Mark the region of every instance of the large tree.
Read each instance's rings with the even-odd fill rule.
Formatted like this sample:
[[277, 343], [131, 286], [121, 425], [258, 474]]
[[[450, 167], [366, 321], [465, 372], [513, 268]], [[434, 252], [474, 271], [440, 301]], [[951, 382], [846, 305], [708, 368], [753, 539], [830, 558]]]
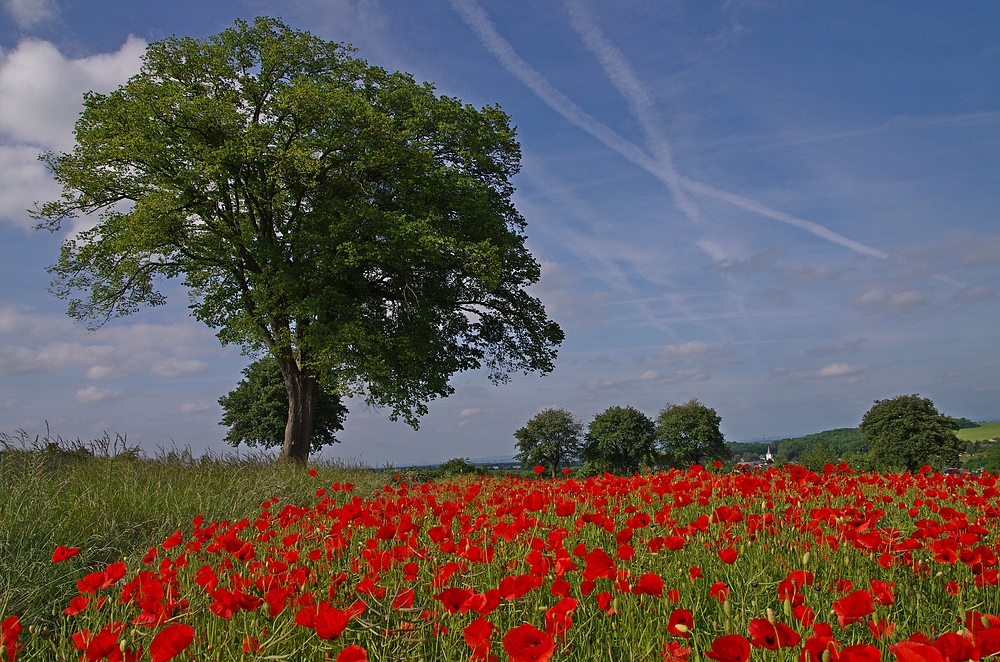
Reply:
[[654, 445], [655, 426], [648, 416], [632, 407], [613, 406], [595, 416], [588, 427], [583, 455], [590, 469], [622, 475], [631, 474], [642, 467], [654, 464], [657, 456]]
[[561, 464], [579, 457], [583, 446], [582, 432], [583, 424], [575, 418], [571, 412], [556, 408], [548, 408], [538, 413], [527, 422], [525, 426], [514, 432], [518, 452], [514, 457], [525, 465], [542, 465], [550, 468], [552, 477], [555, 477]]
[[694, 398], [683, 404], [667, 404], [658, 415], [655, 422], [656, 430], [655, 436], [661, 455], [661, 462], [669, 466], [681, 468], [714, 460], [729, 460], [730, 452], [726, 446], [724, 436], [720, 430], [721, 419], [713, 408], [708, 407]]
[[[282, 446], [289, 408], [287, 393], [279, 366], [271, 355], [265, 355], [244, 369], [243, 378], [231, 392], [218, 400], [224, 411], [221, 424], [230, 428], [224, 440], [236, 447], [241, 443], [249, 446], [270, 448]], [[335, 435], [337, 431], [343, 430], [343, 422], [348, 412], [338, 394], [321, 391], [318, 395], [310, 445], [311, 451], [319, 451], [322, 447], [338, 442]]]
[[156, 281], [183, 276], [194, 316], [217, 330], [220, 341], [270, 353], [277, 360], [288, 394], [289, 409], [281, 457], [307, 460], [319, 391], [359, 396], [416, 426], [428, 400], [452, 393], [449, 379], [455, 372], [485, 367], [493, 382], [504, 382], [512, 371], [550, 371], [563, 333], [525, 288], [539, 279], [539, 265], [525, 248], [524, 220], [512, 203], [511, 176], [518, 171], [520, 151], [507, 115], [498, 106], [476, 108], [443, 96], [404, 73], [388, 73], [353, 56], [350, 49], [292, 29], [273, 19], [259, 18], [251, 25], [242, 22], [208, 39], [170, 38], [148, 46], [141, 72], [110, 94], [87, 93], [72, 152], [43, 156], [63, 190], [62, 198], [35, 208], [39, 226], [56, 232], [67, 218], [88, 214], [92, 227], [64, 241], [52, 290], [69, 300], [69, 314], [95, 324], [165, 301]]
[[931, 400], [914, 395], [901, 395], [887, 400], [876, 400], [873, 406], [864, 416], [860, 425], [865, 443], [870, 450], [870, 460], [875, 468], [886, 470], [903, 469], [914, 473], [925, 464], [937, 469], [949, 466], [958, 466], [960, 455], [966, 444], [956, 436], [957, 423], [952, 418], [939, 414]]

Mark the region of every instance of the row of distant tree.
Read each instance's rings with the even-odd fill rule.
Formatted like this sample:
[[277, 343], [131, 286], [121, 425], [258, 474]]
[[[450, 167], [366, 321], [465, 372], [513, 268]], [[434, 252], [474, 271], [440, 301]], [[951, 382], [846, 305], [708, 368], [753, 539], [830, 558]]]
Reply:
[[[721, 420], [715, 410], [693, 399], [681, 405], [669, 404], [653, 420], [632, 407], [612, 407], [596, 416], [586, 427], [565, 409], [546, 409], [537, 414], [515, 433], [518, 460], [527, 465], [542, 464], [554, 475], [561, 465], [582, 460], [587, 471], [630, 473], [642, 467], [681, 467], [718, 460], [740, 462], [759, 458], [767, 448], [765, 444], [727, 444], [719, 428]], [[776, 442], [778, 464], [792, 461], [819, 472], [827, 463], [844, 460], [857, 469], [916, 472], [926, 465], [936, 469], [959, 465], [966, 443], [955, 435], [956, 430], [977, 425], [966, 419], [956, 419], [939, 413], [931, 400], [914, 395], [903, 395], [876, 401], [857, 428], [843, 428], [805, 437]]]
[[[559, 407], [542, 410], [514, 433], [517, 460], [527, 466], [542, 465], [554, 477], [562, 467], [583, 462], [585, 473], [629, 474], [642, 468], [682, 467], [719, 461], [736, 463], [759, 459], [769, 447], [763, 443], [727, 443], [720, 429], [721, 419], [714, 409], [694, 399], [682, 404], [667, 404], [654, 419], [631, 406], [614, 406], [596, 415], [586, 426], [572, 413]], [[955, 435], [957, 429], [976, 426], [973, 422], [940, 414], [931, 400], [914, 395], [903, 395], [875, 402], [857, 428], [841, 428], [794, 439], [779, 440], [771, 444], [776, 464], [795, 463], [817, 472], [830, 462], [846, 462], [856, 469], [915, 472], [926, 464], [936, 469], [959, 465], [966, 443]], [[220, 400], [224, 413], [222, 423], [230, 427], [226, 440], [233, 445], [272, 447], [281, 445], [289, 406], [281, 372], [275, 360], [265, 357], [248, 366], [238, 387]], [[323, 393], [319, 400], [311, 442], [313, 451], [336, 442], [335, 433], [342, 429], [347, 410], [337, 395]], [[1000, 467], [1000, 447], [984, 460]]]
[[693, 399], [683, 404], [667, 404], [653, 420], [632, 406], [614, 406], [596, 415], [586, 427], [568, 410], [557, 408], [545, 409], [530, 419], [525, 426], [515, 432], [517, 453], [515, 457], [524, 464], [545, 466], [554, 477], [560, 467], [583, 460], [585, 472], [629, 474], [643, 467], [684, 467], [695, 464], [729, 459], [730, 453], [719, 427], [721, 420], [715, 410]]

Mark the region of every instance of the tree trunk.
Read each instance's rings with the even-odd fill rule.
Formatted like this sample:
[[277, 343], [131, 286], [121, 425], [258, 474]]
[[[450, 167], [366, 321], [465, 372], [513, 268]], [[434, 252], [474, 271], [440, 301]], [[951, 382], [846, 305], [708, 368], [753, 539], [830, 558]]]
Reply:
[[286, 388], [289, 407], [282, 449], [279, 455], [279, 461], [290, 461], [303, 465], [307, 463], [311, 445], [311, 440], [319, 395], [318, 383], [314, 377], [303, 371], [293, 359], [285, 359], [279, 358], [278, 361]]

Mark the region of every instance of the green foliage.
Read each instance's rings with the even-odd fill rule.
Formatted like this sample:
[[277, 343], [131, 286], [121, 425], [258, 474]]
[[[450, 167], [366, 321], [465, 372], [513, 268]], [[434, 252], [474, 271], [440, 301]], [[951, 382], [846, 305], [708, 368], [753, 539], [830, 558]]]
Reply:
[[518, 452], [515, 456], [524, 466], [541, 465], [549, 468], [553, 477], [562, 464], [579, 458], [583, 449], [582, 422], [576, 420], [572, 413], [563, 409], [549, 408], [540, 412], [530, 419], [525, 426], [514, 432]]
[[953, 418], [939, 414], [931, 400], [914, 395], [903, 395], [887, 400], [876, 400], [872, 408], [864, 415], [860, 427], [874, 467], [881, 470], [903, 470], [914, 472], [926, 464], [936, 469], [959, 465], [959, 457], [966, 444], [955, 435], [956, 426]]
[[981, 468], [986, 471], [995, 474], [1000, 473], [1000, 443], [996, 443], [991, 445], [981, 457], [976, 459], [972, 466], [966, 467], [972, 469], [977, 469]]
[[524, 220], [513, 205], [510, 179], [519, 169], [520, 149], [508, 116], [496, 105], [478, 109], [442, 95], [404, 73], [389, 73], [353, 56], [350, 49], [289, 28], [275, 19], [259, 18], [251, 25], [244, 22], [207, 39], [169, 37], [148, 47], [141, 72], [110, 94], [87, 93], [75, 133], [77, 143], [71, 153], [44, 155], [64, 194], [35, 208], [38, 227], [58, 231], [66, 220], [84, 214], [97, 223], [64, 242], [54, 273], [53, 293], [69, 300], [69, 315], [94, 325], [166, 301], [156, 284], [164, 278], [183, 277], [193, 315], [216, 330], [221, 341], [273, 354], [289, 389], [289, 425], [281, 455], [302, 461], [308, 457], [315, 400], [321, 390], [359, 396], [416, 426], [430, 399], [451, 394], [450, 377], [457, 372], [484, 367], [493, 382], [504, 382], [512, 371], [550, 371], [563, 333], [525, 288], [540, 279], [540, 267], [525, 247]]
[[957, 418], [953, 419], [959, 430], [964, 429], [978, 428], [980, 424], [963, 417], [964, 418]]
[[716, 460], [727, 461], [731, 456], [719, 427], [721, 420], [715, 410], [704, 405], [695, 398], [683, 404], [667, 404], [657, 417], [655, 423], [655, 437], [661, 456], [660, 463], [667, 466], [682, 468], [695, 464], [702, 464]]
[[482, 473], [481, 469], [466, 458], [453, 458], [438, 466], [434, 476], [437, 478], [446, 478], [461, 475], [478, 475]]
[[[230, 427], [224, 440], [235, 447], [242, 443], [252, 447], [280, 447], [283, 443], [289, 408], [286, 388], [277, 362], [271, 356], [267, 355], [242, 370], [244, 377], [228, 395], [220, 398], [219, 403], [224, 409], [221, 424]], [[311, 440], [311, 451], [318, 451], [324, 446], [337, 443], [335, 432], [343, 429], [343, 421], [348, 412], [338, 394], [320, 391], [318, 399]]]
[[582, 455], [586, 463], [584, 472], [606, 472], [622, 475], [631, 474], [644, 466], [649, 466], [655, 463], [657, 455], [654, 444], [655, 424], [646, 415], [632, 407], [613, 406], [596, 416], [588, 426], [585, 445]]
[[814, 444], [805, 452], [798, 456], [797, 461], [803, 467], [817, 473], [821, 472], [826, 464], [834, 462], [826, 448], [820, 441]]

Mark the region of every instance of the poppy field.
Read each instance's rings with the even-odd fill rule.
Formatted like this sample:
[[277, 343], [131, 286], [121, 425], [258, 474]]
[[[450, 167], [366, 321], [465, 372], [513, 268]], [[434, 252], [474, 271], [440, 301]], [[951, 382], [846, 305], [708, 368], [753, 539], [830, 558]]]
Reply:
[[381, 486], [362, 497], [351, 483], [323, 481], [323, 473], [308, 472], [316, 490], [308, 504], [265, 498], [253, 518], [186, 520], [139, 558], [122, 559], [93, 568], [85, 545], [69, 539], [51, 549], [51, 564], [76, 573], [75, 591], [53, 609], [57, 625], [44, 631], [16, 614], [3, 613], [0, 623], [0, 660], [23, 660], [457, 660], [536, 662], [547, 660], [653, 660], [739, 662], [757, 660], [951, 662], [986, 659], [1000, 652], [1000, 593], [997, 562], [1000, 495], [995, 476], [946, 476], [927, 470], [914, 475], [857, 474], [842, 463], [817, 474], [795, 466], [745, 472], [700, 467], [626, 477], [464, 477], [414, 485], [385, 473]]

